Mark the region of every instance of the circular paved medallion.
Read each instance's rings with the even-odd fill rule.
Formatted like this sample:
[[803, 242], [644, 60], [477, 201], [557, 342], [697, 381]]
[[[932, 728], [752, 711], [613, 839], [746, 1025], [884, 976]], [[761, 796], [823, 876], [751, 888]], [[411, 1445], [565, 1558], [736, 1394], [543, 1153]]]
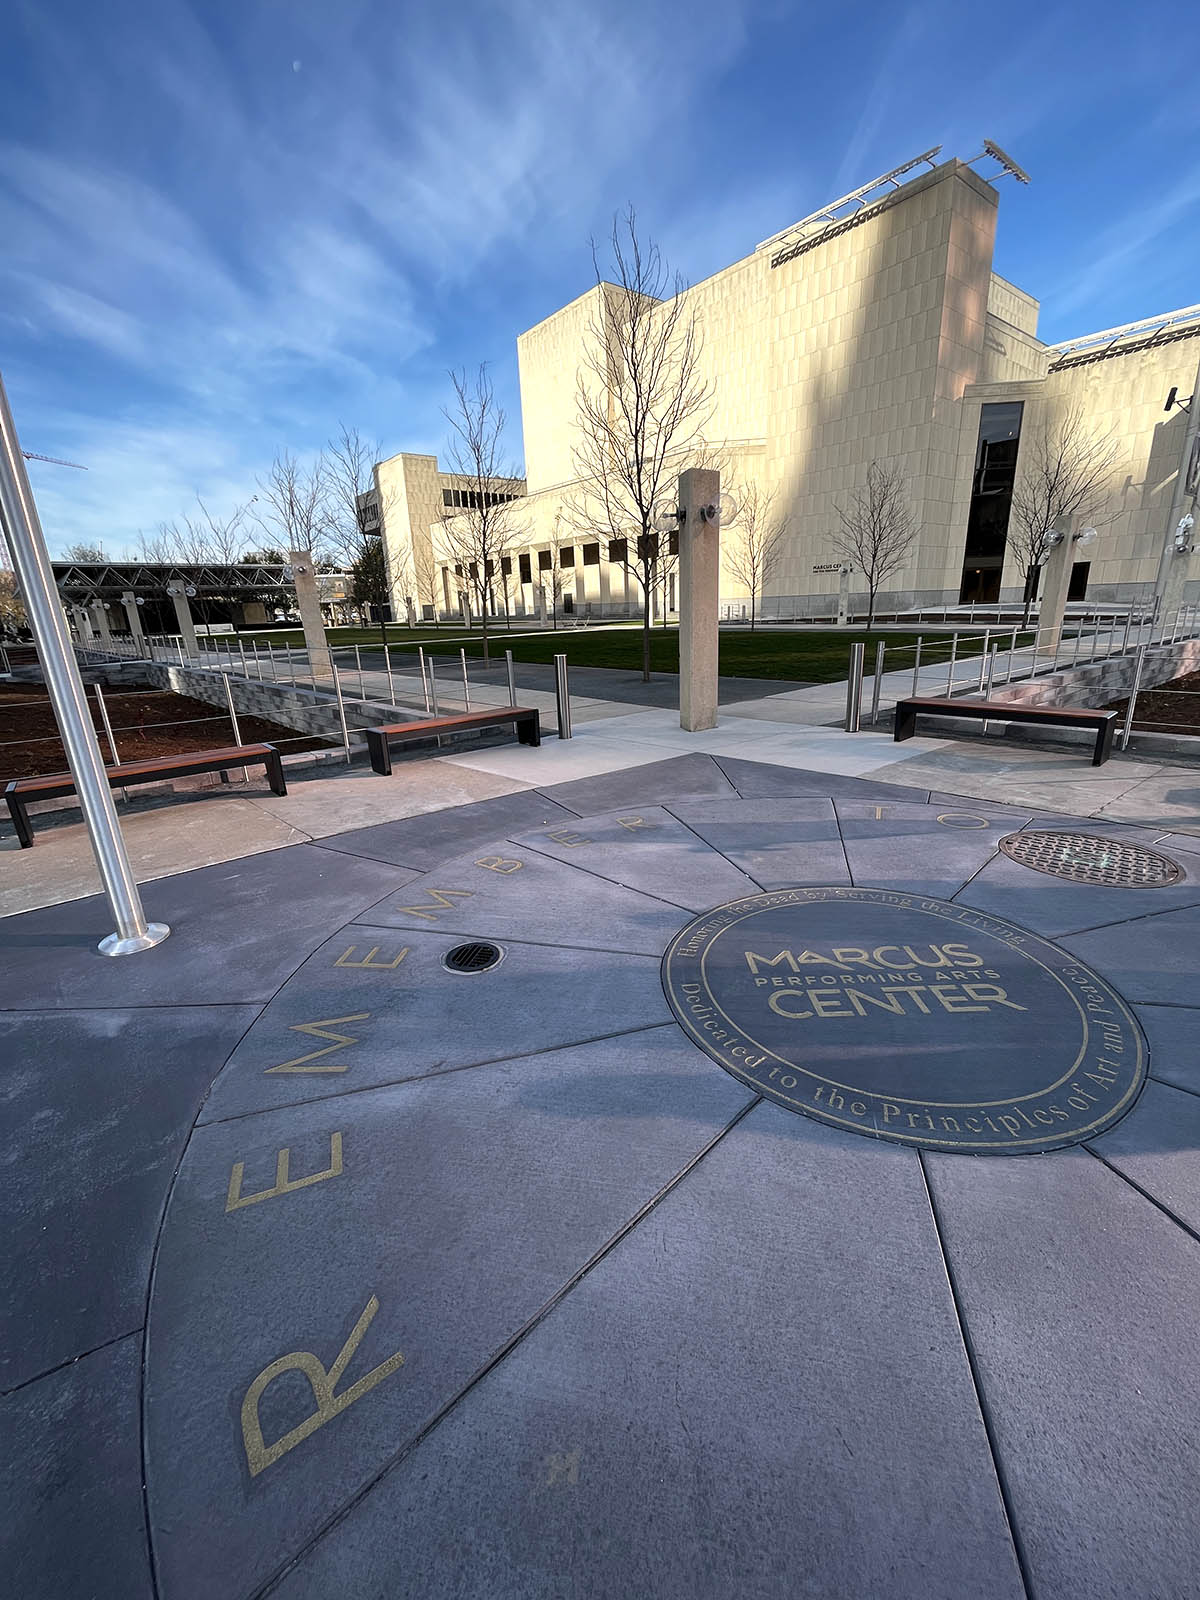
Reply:
[[772, 1100], [841, 1128], [905, 1143], [975, 1153], [1037, 1152], [1077, 1143], [1110, 1125], [1132, 1106], [1146, 1074], [1146, 1051], [1138, 1023], [1113, 989], [1069, 953], [1028, 931], [989, 914], [935, 900], [872, 889], [816, 887], [781, 890], [730, 902], [697, 917], [673, 938], [662, 961], [663, 989], [683, 1029], [720, 1065]]

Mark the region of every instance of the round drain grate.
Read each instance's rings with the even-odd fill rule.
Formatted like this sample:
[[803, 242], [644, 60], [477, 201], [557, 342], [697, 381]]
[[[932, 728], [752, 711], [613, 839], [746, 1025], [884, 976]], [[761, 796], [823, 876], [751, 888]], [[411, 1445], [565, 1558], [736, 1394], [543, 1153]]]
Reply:
[[1097, 835], [1040, 831], [1029, 831], [1006, 836], [999, 841], [999, 849], [1011, 859], [1034, 870], [1076, 882], [1123, 888], [1152, 888], [1173, 885], [1183, 877], [1182, 869], [1168, 858], [1143, 846]]
[[471, 942], [456, 946], [446, 954], [442, 963], [446, 970], [463, 974], [474, 974], [487, 971], [498, 965], [503, 958], [503, 951], [494, 944], [486, 942]]

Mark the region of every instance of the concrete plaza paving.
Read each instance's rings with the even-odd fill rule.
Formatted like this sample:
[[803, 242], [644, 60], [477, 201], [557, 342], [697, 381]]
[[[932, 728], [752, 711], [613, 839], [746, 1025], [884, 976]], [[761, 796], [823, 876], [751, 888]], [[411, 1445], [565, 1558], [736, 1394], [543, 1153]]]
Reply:
[[[7, 1160], [3, 1372], [6, 1587], [32, 1597], [314, 1597], [811, 1596], [1172, 1600], [1196, 1592], [1200, 1264], [1200, 1078], [1193, 954], [1200, 931], [1200, 844], [1180, 810], [1156, 822], [1131, 797], [1161, 775], [1114, 762], [1094, 777], [1076, 754], [1005, 749], [964, 775], [965, 745], [919, 740], [902, 761], [881, 738], [746, 721], [688, 741], [650, 712], [593, 723], [573, 741], [411, 763], [387, 818], [351, 772], [347, 802], [273, 818], [310, 835], [148, 881], [146, 908], [174, 929], [155, 952], [116, 962], [94, 955], [108, 915], [98, 896], [49, 903], [0, 922], [0, 1005]], [[1010, 943], [999, 1011], [945, 1028], [905, 1015], [916, 1072], [965, 1071], [980, 1103], [1036, 1105], [992, 1078], [1002, 1021], [1012, 1070], [1040, 1072], [1085, 1007], [1035, 994], [1017, 969], [1049, 940], [1092, 1011], [1124, 1017], [1123, 1100], [1078, 1056], [1080, 1141], [1042, 1154], [948, 1154], [933, 1134], [895, 1143], [889, 1112], [855, 1132], [788, 1108], [760, 1066], [727, 1071], [683, 1030], [659, 972], [664, 949], [716, 905], [755, 903], [789, 885], [813, 886], [801, 961], [852, 963], [870, 952], [820, 954], [821, 897], [872, 905], [869, 944], [915, 915], [959, 920], [956, 961], [999, 930]], [[997, 849], [1002, 837], [1051, 828], [1152, 848], [1177, 865], [1177, 881], [1152, 889], [1074, 882], [1029, 869]], [[860, 994], [855, 1010], [829, 1005], [824, 1074], [887, 1076], [892, 1039]], [[444, 957], [463, 941], [494, 941], [504, 959], [486, 972], [450, 972]], [[173, 814], [275, 803], [240, 791]], [[451, 801], [418, 804], [420, 772]], [[51, 860], [58, 828], [23, 858]], [[455, 783], [497, 787], [454, 801]], [[1136, 822], [1105, 814], [1126, 799]]]

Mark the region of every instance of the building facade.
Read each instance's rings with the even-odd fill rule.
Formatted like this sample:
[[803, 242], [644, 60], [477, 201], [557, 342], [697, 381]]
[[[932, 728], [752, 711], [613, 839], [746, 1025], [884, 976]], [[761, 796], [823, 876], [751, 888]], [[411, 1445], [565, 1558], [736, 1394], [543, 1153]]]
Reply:
[[[1073, 417], [1088, 435], [1112, 443], [1095, 538], [1075, 570], [1072, 595], [1102, 602], [1148, 600], [1167, 566], [1180, 595], [1188, 555], [1168, 556], [1181, 514], [1194, 511], [1200, 462], [1183, 460], [1190, 415], [1168, 397], [1194, 394], [1200, 353], [1200, 306], [1050, 347], [1037, 337], [1038, 302], [992, 270], [1000, 189], [963, 160], [935, 163], [933, 151], [763, 243], [748, 256], [683, 292], [699, 326], [713, 409], [705, 430], [734, 496], [748, 483], [770, 492], [789, 523], [784, 554], [761, 600], [764, 618], [829, 615], [838, 607], [837, 510], [863, 489], [873, 460], [899, 466], [918, 530], [909, 558], [878, 598], [883, 609], [1022, 599], [1026, 572], [1009, 536], [1009, 504], [1036, 454], [1033, 444]], [[494, 606], [520, 616], [546, 614], [550, 605], [600, 616], [639, 611], [642, 597], [611, 529], [581, 530], [568, 508], [577, 503], [577, 383], [597, 383], [588, 354], [612, 287], [600, 283], [517, 339], [527, 473], [511, 552], [495, 582]], [[432, 456], [400, 454], [376, 467], [376, 487], [398, 615], [411, 592], [442, 615], [459, 615], [468, 585], [454, 568], [442, 531], [457, 485]], [[747, 592], [726, 573], [721, 599], [728, 615], [743, 614]], [[674, 609], [670, 571], [660, 603]], [[736, 542], [736, 520], [721, 536]]]

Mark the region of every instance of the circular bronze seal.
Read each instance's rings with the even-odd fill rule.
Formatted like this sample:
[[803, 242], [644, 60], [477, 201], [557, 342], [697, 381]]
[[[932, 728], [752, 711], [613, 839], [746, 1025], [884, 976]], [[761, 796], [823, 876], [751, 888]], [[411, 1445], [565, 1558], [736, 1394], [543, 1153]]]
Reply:
[[796, 1111], [856, 1133], [943, 1150], [996, 1154], [1044, 1151], [1079, 1142], [1110, 1126], [1130, 1109], [1146, 1076], [1146, 1047], [1137, 1021], [1113, 988], [1065, 950], [991, 914], [922, 897], [866, 888], [812, 887], [770, 892], [728, 903], [697, 917], [675, 936], [663, 957], [662, 976], [667, 999], [683, 1029], [718, 1063], [758, 1092]]

